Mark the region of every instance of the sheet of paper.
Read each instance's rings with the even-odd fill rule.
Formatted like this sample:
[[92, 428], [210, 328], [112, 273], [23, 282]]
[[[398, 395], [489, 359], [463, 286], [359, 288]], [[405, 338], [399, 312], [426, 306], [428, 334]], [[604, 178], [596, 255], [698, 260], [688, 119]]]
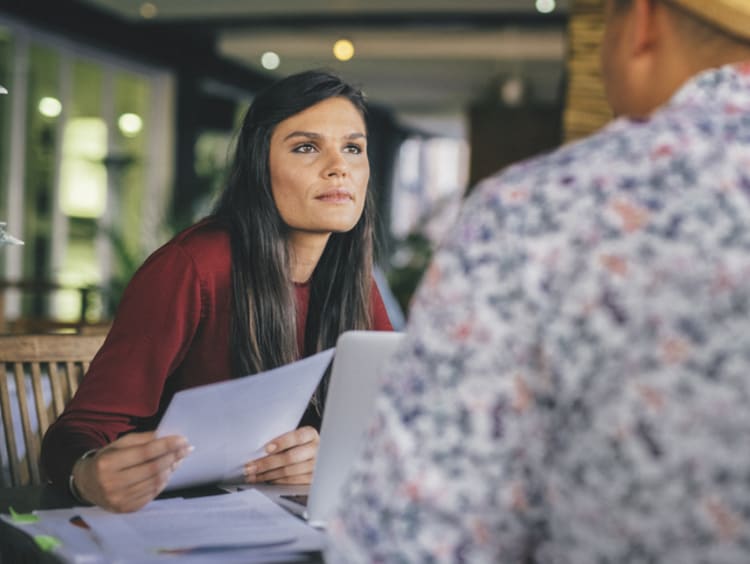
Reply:
[[293, 553], [325, 549], [326, 536], [289, 514], [255, 489], [236, 493], [185, 500], [178, 505], [167, 505], [162, 509], [154, 507], [147, 511], [124, 514], [109, 513], [98, 508], [85, 508], [81, 510], [82, 517], [90, 527], [106, 555], [113, 560], [140, 562], [171, 560], [178, 555], [182, 559], [201, 559], [214, 562], [282, 560]]
[[[47, 510], [39, 510], [32, 512], [37, 521], [21, 522], [15, 520], [9, 515], [0, 515], [0, 519], [22, 531], [33, 538], [39, 535], [49, 536], [60, 542], [52, 551], [59, 560], [76, 564], [104, 564], [112, 561], [103, 550], [97, 538], [81, 518], [81, 506], [63, 509]], [[140, 510], [146, 512], [154, 510], [161, 510], [168, 507], [177, 507], [184, 498], [174, 498], [150, 503]]]
[[180, 465], [171, 476], [167, 489], [171, 489], [206, 483], [241, 481], [245, 463], [263, 455], [262, 448], [270, 440], [295, 428], [304, 413], [310, 399], [333, 356], [333, 348], [304, 359], [260, 374], [182, 391], [175, 394], [157, 429], [158, 436], [176, 434], [184, 436], [195, 449]]
[[33, 512], [38, 518], [38, 522], [21, 524], [15, 521], [9, 516], [4, 515], [0, 516], [5, 522], [17, 528], [33, 538], [41, 535], [53, 537], [61, 543], [51, 551], [61, 561], [73, 563], [97, 564], [107, 562], [99, 544], [90, 532], [76, 523], [81, 522], [73, 519], [79, 515], [78, 508], [64, 509]]

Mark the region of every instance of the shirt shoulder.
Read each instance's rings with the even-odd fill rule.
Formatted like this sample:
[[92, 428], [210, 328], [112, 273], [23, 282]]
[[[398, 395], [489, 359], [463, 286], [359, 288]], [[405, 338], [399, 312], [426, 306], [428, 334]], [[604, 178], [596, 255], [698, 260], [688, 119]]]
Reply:
[[181, 268], [192, 270], [197, 277], [202, 280], [208, 280], [218, 278], [229, 278], [231, 271], [231, 247], [229, 235], [226, 229], [211, 219], [205, 219], [181, 232], [151, 255], [147, 262], [175, 263], [181, 265]]
[[171, 243], [200, 264], [210, 263], [219, 260], [228, 260], [231, 255], [231, 245], [228, 231], [214, 220], [210, 219], [205, 219], [181, 232], [172, 239]]

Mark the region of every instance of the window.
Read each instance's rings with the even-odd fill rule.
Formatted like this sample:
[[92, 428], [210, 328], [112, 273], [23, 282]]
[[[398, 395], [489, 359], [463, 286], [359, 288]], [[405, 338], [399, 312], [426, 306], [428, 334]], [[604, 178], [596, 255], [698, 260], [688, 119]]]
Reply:
[[4, 250], [0, 257], [0, 274], [6, 285], [35, 286], [39, 291], [6, 294], [5, 311], [6, 317], [42, 317], [63, 322], [96, 321], [111, 314], [113, 304], [105, 297], [116, 294], [133, 269], [121, 266], [135, 255], [138, 262], [160, 243], [173, 169], [172, 131], [173, 79], [167, 72], [129, 62], [11, 21], [0, 27], [0, 82], [12, 92], [0, 99], [0, 220], [8, 220], [10, 232], [27, 242], [24, 247]]

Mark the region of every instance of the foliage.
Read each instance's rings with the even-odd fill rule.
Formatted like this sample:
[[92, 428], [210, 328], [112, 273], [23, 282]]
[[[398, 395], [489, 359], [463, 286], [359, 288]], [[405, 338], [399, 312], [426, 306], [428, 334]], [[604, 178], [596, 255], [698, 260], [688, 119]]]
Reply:
[[396, 242], [390, 261], [390, 268], [388, 272], [388, 280], [392, 291], [404, 312], [408, 312], [411, 299], [431, 259], [433, 251], [433, 246], [431, 242], [424, 234], [417, 232], [412, 232], [405, 238]]

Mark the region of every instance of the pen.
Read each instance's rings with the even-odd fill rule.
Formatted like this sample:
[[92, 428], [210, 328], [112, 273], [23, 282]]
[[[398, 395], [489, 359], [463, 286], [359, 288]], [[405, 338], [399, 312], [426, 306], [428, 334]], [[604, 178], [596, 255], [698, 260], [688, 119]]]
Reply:
[[270, 541], [259, 541], [243, 543], [229, 544], [205, 545], [201, 545], [193, 547], [173, 548], [169, 548], [157, 549], [157, 554], [174, 555], [201, 554], [225, 551], [251, 549], [268, 548], [288, 544], [296, 540], [296, 536], [287, 538], [277, 539]]

